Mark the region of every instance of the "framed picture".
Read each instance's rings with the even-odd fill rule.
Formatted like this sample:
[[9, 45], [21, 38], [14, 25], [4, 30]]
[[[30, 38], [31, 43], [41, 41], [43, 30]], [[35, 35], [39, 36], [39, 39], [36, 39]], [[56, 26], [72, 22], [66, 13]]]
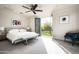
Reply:
[[60, 19], [60, 23], [69, 23], [69, 16], [61, 16]]
[[15, 25], [21, 25], [21, 22], [17, 20], [12, 20], [12, 24]]

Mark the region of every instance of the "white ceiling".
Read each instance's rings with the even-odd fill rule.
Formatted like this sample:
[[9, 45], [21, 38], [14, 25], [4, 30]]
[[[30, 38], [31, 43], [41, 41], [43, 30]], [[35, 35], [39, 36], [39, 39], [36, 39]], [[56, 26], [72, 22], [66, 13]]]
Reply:
[[26, 5], [28, 7], [31, 5], [29, 4], [3, 4], [5, 5], [0, 5], [0, 9], [1, 7], [5, 7], [9, 9], [18, 14], [20, 14], [20, 12], [22, 12], [24, 13], [20, 15], [31, 16], [39, 17], [37, 16], [42, 17], [47, 17], [51, 15], [54, 10], [61, 8], [72, 6], [72, 3], [71, 5], [67, 4], [68, 5], [56, 4], [38, 4], [38, 8], [36, 8], [44, 11], [42, 12], [37, 12], [37, 14], [34, 14], [31, 12], [26, 13], [24, 12], [29, 10], [24, 8], [21, 6]]

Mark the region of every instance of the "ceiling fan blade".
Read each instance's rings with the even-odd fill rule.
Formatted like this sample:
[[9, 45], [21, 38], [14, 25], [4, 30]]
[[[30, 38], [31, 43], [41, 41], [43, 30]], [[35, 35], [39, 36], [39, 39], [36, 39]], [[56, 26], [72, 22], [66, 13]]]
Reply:
[[33, 11], [34, 14], [37, 14], [35, 13], [37, 12]]
[[26, 11], [25, 13], [32, 12], [30, 11]]
[[35, 10], [36, 9], [38, 5], [36, 3], [34, 6], [33, 4], [32, 10]]
[[43, 10], [34, 10], [36, 11], [43, 12]]
[[30, 9], [29, 7], [23, 6], [21, 6], [25, 8]]

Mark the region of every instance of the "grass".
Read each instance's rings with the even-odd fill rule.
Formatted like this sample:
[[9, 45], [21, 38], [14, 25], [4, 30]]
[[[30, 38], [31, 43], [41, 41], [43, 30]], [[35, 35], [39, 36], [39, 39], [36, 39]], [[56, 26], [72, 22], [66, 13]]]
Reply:
[[49, 31], [43, 31], [41, 32], [42, 36], [52, 36]]

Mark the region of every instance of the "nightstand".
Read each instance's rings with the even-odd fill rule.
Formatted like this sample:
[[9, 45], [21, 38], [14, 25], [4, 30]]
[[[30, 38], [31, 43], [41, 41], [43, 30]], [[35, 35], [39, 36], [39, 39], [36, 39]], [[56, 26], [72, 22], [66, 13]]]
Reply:
[[29, 32], [31, 32], [31, 29], [28, 29], [30, 30], [26, 30]]
[[0, 41], [6, 39], [6, 37], [5, 33], [0, 33]]

